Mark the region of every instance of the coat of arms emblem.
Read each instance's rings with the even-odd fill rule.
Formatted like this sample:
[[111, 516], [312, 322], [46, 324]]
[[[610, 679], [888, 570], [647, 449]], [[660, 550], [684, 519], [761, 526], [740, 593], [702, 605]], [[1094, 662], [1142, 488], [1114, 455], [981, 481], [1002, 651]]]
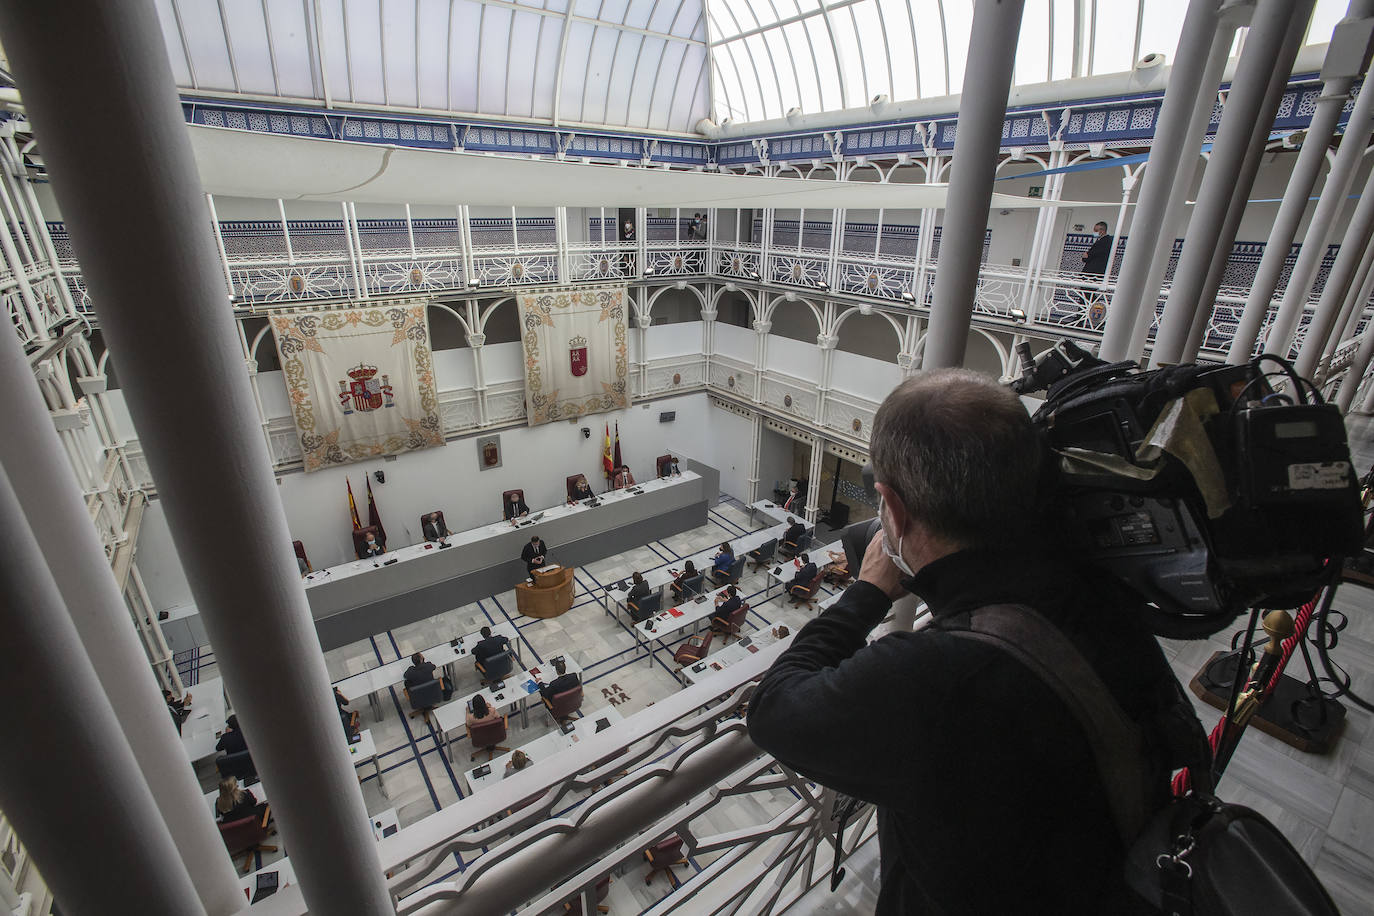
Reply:
[[384, 374], [377, 378], [378, 367], [362, 364], [346, 372], [352, 381], [339, 380], [339, 398], [342, 411], [346, 416], [356, 412], [368, 412], [382, 407], [393, 408], [393, 390], [389, 383], [388, 375]]
[[569, 341], [570, 370], [573, 377], [580, 377], [586, 374], [588, 367], [587, 339], [579, 335]]
[[1104, 298], [1099, 297], [1094, 299], [1089, 308], [1088, 313], [1088, 317], [1089, 321], [1094, 328], [1100, 327], [1105, 317], [1107, 309], [1107, 304]]

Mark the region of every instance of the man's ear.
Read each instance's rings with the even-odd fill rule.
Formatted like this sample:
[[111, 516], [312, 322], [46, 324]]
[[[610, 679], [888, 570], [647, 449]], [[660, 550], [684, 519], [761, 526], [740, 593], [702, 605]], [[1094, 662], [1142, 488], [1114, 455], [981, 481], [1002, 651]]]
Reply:
[[896, 533], [900, 535], [906, 532], [910, 522], [909, 514], [902, 499], [891, 487], [884, 483], [878, 481], [874, 487], [882, 497], [887, 512], [891, 518]]

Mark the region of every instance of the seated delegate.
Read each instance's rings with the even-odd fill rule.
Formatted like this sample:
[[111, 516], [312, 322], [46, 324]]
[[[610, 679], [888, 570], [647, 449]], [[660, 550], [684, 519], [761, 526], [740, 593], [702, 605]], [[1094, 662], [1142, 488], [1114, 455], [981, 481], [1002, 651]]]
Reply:
[[479, 693], [469, 702], [465, 720], [469, 736], [474, 728], [487, 725], [501, 718], [500, 714], [493, 707], [489, 706], [484, 696]]
[[[426, 660], [421, 652], [416, 652], [411, 656], [412, 666], [405, 671], [404, 680], [406, 688], [413, 688], [426, 683], [436, 678], [436, 668], [435, 664]], [[440, 683], [444, 700], [450, 699], [452, 695], [452, 688], [441, 675], [438, 679]]]
[[490, 626], [485, 626], [480, 629], [481, 640], [473, 647], [472, 654], [475, 662], [485, 666], [491, 659], [512, 650], [509, 640], [504, 635], [493, 635]]
[[240, 728], [236, 715], [230, 715], [226, 720], [225, 729], [220, 736], [215, 749], [227, 755], [247, 751], [246, 741]]
[[504, 517], [513, 523], [518, 518], [527, 516], [529, 513], [529, 507], [518, 494], [512, 493], [506, 500], [504, 508]]
[[675, 577], [670, 584], [675, 603], [684, 600], [685, 581], [699, 575], [692, 560], [687, 560], [682, 571], [670, 570]]
[[804, 524], [795, 520], [792, 516], [788, 516], [786, 521], [789, 526], [786, 531], [783, 538], [783, 544], [785, 548], [790, 548], [794, 550], [800, 543], [801, 539], [805, 532], [806, 528]]
[[534, 579], [533, 574], [535, 570], [543, 567], [547, 561], [548, 547], [538, 535], [534, 535], [528, 544], [522, 549], [521, 558], [526, 564], [528, 577], [532, 583]]
[[570, 673], [566, 671], [566, 660], [560, 655], [552, 660], [552, 664], [555, 670], [556, 676], [548, 685], [540, 684], [539, 689], [542, 697], [550, 702], [558, 694], [563, 693], [576, 687], [581, 683], [579, 675], [575, 672]]
[[214, 803], [218, 822], [227, 823], [247, 817], [256, 812], [258, 802], [252, 791], [240, 788], [236, 778], [230, 775], [219, 782], [219, 795]]
[[369, 531], [366, 535], [366, 539], [362, 547], [362, 551], [363, 557], [375, 557], [383, 554], [387, 551], [384, 546], [376, 540], [375, 532]]
[[612, 485], [613, 489], [621, 489], [633, 486], [635, 485], [635, 481], [628, 465], [621, 465], [612, 478]]
[[711, 575], [715, 583], [722, 585], [726, 584], [730, 576], [735, 560], [733, 549], [729, 542], [724, 542], [721, 546], [713, 561]]
[[441, 541], [450, 534], [445, 523], [437, 511], [425, 516], [422, 528], [424, 539], [429, 542]]
[[587, 481], [584, 474], [578, 476], [569, 495], [569, 502], [575, 502], [592, 498], [594, 494]]
[[819, 572], [815, 563], [810, 561], [808, 554], [804, 553], [797, 557], [801, 565], [796, 574], [787, 585], [787, 591], [792, 595], [796, 589], [803, 589], [810, 585]]
[[720, 592], [715, 601], [715, 606], [710, 623], [710, 630], [719, 633], [727, 633], [732, 631], [733, 627], [729, 620], [730, 615], [736, 611], [742, 606], [743, 602], [738, 593], [736, 586], [730, 585]]

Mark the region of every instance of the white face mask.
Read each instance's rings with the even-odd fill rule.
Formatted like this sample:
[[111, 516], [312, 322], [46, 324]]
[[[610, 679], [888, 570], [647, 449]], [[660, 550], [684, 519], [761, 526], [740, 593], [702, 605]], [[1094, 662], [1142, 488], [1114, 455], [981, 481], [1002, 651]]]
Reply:
[[[882, 548], [885, 554], [894, 565], [908, 577], [914, 576], [914, 572], [901, 554], [904, 536], [899, 536], [896, 550], [892, 548], [887, 532], [886, 526], [882, 525]], [[878, 510], [881, 525], [885, 502], [881, 495]]]

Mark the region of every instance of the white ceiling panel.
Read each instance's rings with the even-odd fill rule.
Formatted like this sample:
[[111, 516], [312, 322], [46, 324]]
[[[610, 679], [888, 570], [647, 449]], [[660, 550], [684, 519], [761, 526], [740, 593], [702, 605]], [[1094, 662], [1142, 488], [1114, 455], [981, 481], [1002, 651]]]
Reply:
[[[155, 0], [174, 77], [186, 90], [274, 96], [315, 106], [328, 102], [595, 126], [643, 128], [688, 133], [707, 114], [740, 122], [777, 118], [796, 106], [809, 115], [865, 105], [878, 94], [897, 102], [957, 93], [961, 90], [974, 4], [965, 0], [704, 0]], [[1014, 78], [1020, 84], [1129, 71], [1140, 54], [1174, 52], [1186, 4], [1180, 0], [1026, 0]], [[1344, 0], [1319, 0], [1308, 42], [1325, 42], [1344, 8]]]

